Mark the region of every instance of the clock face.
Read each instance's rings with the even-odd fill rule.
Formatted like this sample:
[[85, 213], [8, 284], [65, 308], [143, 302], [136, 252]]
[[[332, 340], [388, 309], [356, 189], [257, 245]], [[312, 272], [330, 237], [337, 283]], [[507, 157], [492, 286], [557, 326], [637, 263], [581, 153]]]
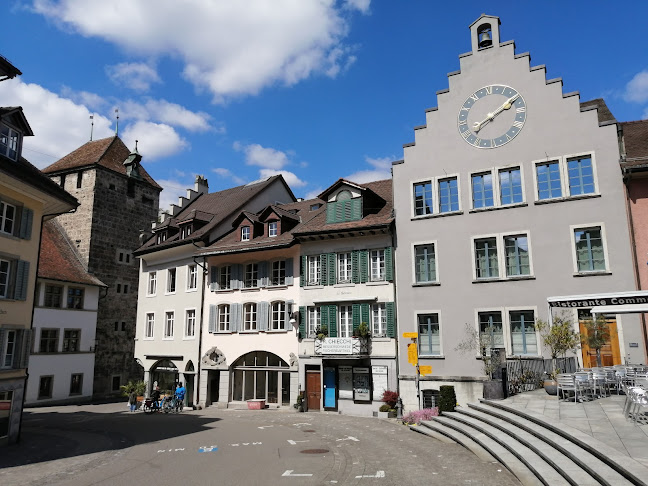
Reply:
[[458, 115], [458, 126], [459, 132], [464, 140], [475, 147], [482, 149], [495, 148], [506, 144], [518, 135], [524, 126], [526, 119], [526, 104], [524, 99], [517, 90], [508, 86], [495, 84], [483, 87], [469, 96], [463, 104]]

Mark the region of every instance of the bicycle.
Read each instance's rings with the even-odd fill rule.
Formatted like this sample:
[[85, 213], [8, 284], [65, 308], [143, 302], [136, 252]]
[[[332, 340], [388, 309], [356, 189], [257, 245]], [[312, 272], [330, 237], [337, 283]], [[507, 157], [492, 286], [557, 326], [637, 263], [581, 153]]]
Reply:
[[173, 412], [175, 411], [175, 407], [174, 398], [172, 397], [164, 397], [160, 406], [163, 412], [166, 413]]

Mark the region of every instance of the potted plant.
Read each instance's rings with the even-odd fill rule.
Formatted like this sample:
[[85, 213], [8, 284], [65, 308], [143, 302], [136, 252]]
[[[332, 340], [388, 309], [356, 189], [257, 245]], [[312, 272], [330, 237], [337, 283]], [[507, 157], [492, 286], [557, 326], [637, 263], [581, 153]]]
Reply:
[[358, 326], [353, 332], [354, 337], [357, 337], [363, 339], [369, 339], [371, 336], [371, 332], [369, 327], [367, 323], [365, 322], [361, 322]]
[[456, 346], [455, 350], [464, 353], [479, 353], [482, 364], [483, 373], [489, 379], [484, 382], [484, 398], [489, 399], [500, 399], [504, 398], [504, 393], [502, 379], [494, 379], [494, 372], [500, 368], [501, 364], [499, 350], [496, 346], [495, 331], [494, 326], [489, 326], [481, 332], [474, 328], [470, 324], [466, 323], [465, 328], [465, 338]]
[[380, 412], [387, 412], [387, 416], [390, 418], [396, 418], [396, 410], [395, 408], [399, 398], [398, 392], [388, 390], [384, 390], [381, 400], [385, 403], [379, 408]]
[[552, 362], [551, 370], [544, 382], [544, 387], [546, 392], [551, 395], [557, 395], [557, 386], [556, 377], [561, 371], [557, 366], [556, 360], [559, 355], [565, 358], [567, 352], [577, 350], [580, 343], [578, 334], [574, 329], [571, 320], [564, 315], [560, 315], [553, 318], [553, 324], [551, 325], [546, 321], [539, 319], [536, 320], [536, 326], [539, 331], [544, 346], [550, 350]]
[[296, 402], [293, 406], [299, 412], [304, 412], [304, 407], [303, 392], [300, 392], [297, 397]]
[[134, 391], [137, 396], [137, 406], [138, 408], [143, 401], [145, 392], [146, 394], [147, 383], [143, 381], [135, 381], [131, 380], [125, 385], [121, 385], [120, 387], [123, 396], [128, 396]]
[[586, 332], [585, 334], [581, 335], [581, 340], [583, 345], [587, 346], [591, 349], [595, 350], [596, 354], [597, 367], [602, 367], [601, 348], [608, 344], [609, 344], [612, 334], [609, 326], [606, 320], [605, 316], [598, 314], [595, 319], [591, 319], [583, 322]]
[[322, 325], [318, 327], [317, 327], [315, 331], [316, 339], [321, 340], [325, 339], [328, 335], [328, 326], [326, 325]]

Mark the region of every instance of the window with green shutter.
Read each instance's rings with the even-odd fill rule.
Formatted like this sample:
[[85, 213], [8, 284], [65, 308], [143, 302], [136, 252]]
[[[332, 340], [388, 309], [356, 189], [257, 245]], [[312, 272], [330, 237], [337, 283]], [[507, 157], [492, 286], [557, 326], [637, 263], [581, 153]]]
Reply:
[[385, 305], [387, 317], [387, 336], [393, 338], [397, 337], [396, 336], [395, 313], [395, 306], [394, 302], [387, 302]]
[[363, 202], [362, 197], [359, 197], [351, 199], [342, 199], [342, 194], [345, 193], [351, 194], [346, 191], [341, 191], [338, 195], [337, 201], [327, 202], [327, 223], [337, 223], [361, 220], [363, 216]]

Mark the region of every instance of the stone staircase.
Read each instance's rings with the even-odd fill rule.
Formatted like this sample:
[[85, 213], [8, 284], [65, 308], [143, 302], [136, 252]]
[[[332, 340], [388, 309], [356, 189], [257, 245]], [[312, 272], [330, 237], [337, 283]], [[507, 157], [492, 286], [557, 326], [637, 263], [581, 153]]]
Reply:
[[411, 426], [412, 430], [435, 438], [444, 442], [456, 442], [472, 451], [483, 461], [499, 461], [526, 486], [593, 485], [620, 486], [625, 485], [648, 486], [648, 468], [637, 461], [596, 439], [563, 423], [551, 422], [541, 415], [522, 411], [500, 402], [481, 400], [479, 404], [470, 404], [466, 407], [458, 407], [455, 412], [445, 413], [431, 421], [424, 422], [419, 426]]

